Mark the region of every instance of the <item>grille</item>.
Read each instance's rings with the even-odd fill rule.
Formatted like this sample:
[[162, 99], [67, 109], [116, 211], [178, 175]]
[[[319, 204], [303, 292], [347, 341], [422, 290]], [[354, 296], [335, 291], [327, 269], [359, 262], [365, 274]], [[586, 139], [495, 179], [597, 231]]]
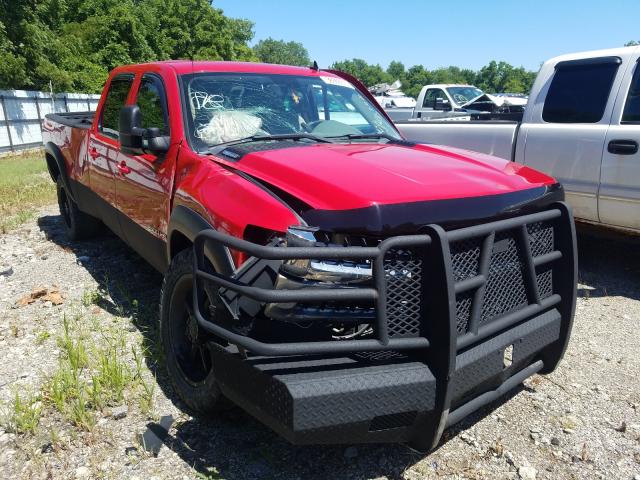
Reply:
[[[515, 231], [496, 232], [490, 259], [483, 301], [478, 321], [480, 326], [489, 323], [494, 319], [520, 309], [529, 304], [524, 276], [525, 258]], [[480, 265], [481, 247], [484, 237], [466, 239], [451, 244], [452, 273], [455, 281], [459, 282], [480, 274]], [[538, 222], [527, 225], [527, 236], [532, 256], [537, 257], [551, 252], [555, 249], [554, 226], [552, 222]], [[456, 302], [457, 332], [461, 336], [469, 331], [472, 309], [474, 289], [457, 295]], [[550, 265], [545, 265], [536, 271], [537, 284], [541, 298], [547, 298], [553, 294], [553, 273]]]
[[499, 232], [496, 236], [491, 258], [481, 316], [480, 324], [486, 323], [493, 318], [523, 307], [528, 303], [523, 276], [522, 254], [512, 232]]
[[458, 334], [462, 334], [467, 332], [471, 315], [472, 297], [472, 293], [460, 294], [456, 301], [456, 310], [457, 330]]
[[[497, 318], [527, 306], [529, 302], [524, 276], [525, 257], [518, 239], [518, 231], [496, 232], [488, 269], [483, 302], [479, 312], [478, 326], [486, 325]], [[410, 249], [391, 249], [384, 258], [384, 265], [386, 284], [388, 333], [390, 337], [414, 337], [420, 335], [423, 312], [422, 284], [426, 274], [423, 270], [422, 260], [416, 252]], [[481, 248], [485, 237], [480, 236], [450, 243], [452, 276], [456, 283], [480, 275]], [[527, 224], [526, 228], [530, 251], [533, 257], [542, 256], [555, 250], [554, 222], [545, 221]], [[475, 289], [456, 295], [456, 327], [458, 335], [469, 333]], [[543, 300], [553, 294], [553, 270], [547, 263], [535, 271], [540, 296]], [[369, 246], [376, 245], [380, 239], [342, 234], [325, 235], [324, 240], [332, 244]]]
[[550, 253], [554, 248], [554, 234], [553, 225], [549, 222], [538, 222], [527, 225], [527, 229], [528, 233], [530, 246], [533, 257]]
[[422, 304], [421, 299], [422, 277], [422, 260], [410, 250], [390, 250], [384, 258], [384, 268], [386, 283], [388, 332], [390, 337], [412, 337], [419, 336]]
[[[549, 222], [538, 222], [527, 225], [528, 234], [531, 251], [533, 256], [540, 256], [552, 252], [555, 247], [553, 223]], [[553, 294], [552, 270], [548, 268], [545, 270], [540, 270], [536, 272], [539, 291], [541, 298], [547, 298]]]
[[450, 248], [451, 250], [453, 276], [455, 281], [458, 282], [466, 279], [478, 275], [479, 263], [481, 248], [481, 239], [474, 238], [453, 243]]

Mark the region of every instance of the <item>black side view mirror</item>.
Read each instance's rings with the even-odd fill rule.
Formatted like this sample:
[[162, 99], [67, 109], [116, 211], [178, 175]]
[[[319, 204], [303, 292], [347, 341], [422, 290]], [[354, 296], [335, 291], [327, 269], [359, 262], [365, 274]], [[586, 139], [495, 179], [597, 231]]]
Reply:
[[123, 107], [120, 112], [119, 121], [119, 136], [121, 152], [132, 155], [140, 155], [144, 153], [149, 153], [155, 155], [159, 155], [168, 151], [170, 143], [170, 137], [163, 134], [159, 128], [141, 128], [142, 118], [140, 109], [138, 105], [129, 105]]
[[449, 102], [446, 101], [440, 98], [437, 98], [434, 105], [434, 110], [448, 111], [451, 110], [451, 106], [450, 106]]

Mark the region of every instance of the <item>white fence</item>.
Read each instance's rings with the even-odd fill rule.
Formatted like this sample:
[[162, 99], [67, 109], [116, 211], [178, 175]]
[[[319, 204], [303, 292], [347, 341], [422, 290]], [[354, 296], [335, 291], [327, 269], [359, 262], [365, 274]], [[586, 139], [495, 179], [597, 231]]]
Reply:
[[36, 147], [42, 144], [41, 126], [45, 115], [49, 113], [95, 111], [100, 97], [94, 94], [68, 93], [54, 94], [53, 99], [50, 93], [34, 91], [16, 90], [0, 90], [0, 152], [12, 151]]

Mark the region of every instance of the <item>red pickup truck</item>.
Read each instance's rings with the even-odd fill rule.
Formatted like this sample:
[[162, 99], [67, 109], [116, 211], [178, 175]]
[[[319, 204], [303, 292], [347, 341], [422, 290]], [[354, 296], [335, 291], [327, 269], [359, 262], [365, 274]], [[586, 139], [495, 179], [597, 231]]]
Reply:
[[533, 374], [553, 371], [566, 349], [574, 313], [577, 272], [574, 223], [557, 181], [528, 167], [481, 154], [405, 141], [361, 83], [345, 73], [307, 68], [243, 63], [173, 61], [119, 67], [110, 74], [96, 113], [49, 114], [44, 123], [46, 162], [57, 187], [61, 213], [71, 239], [88, 238], [105, 224], [164, 275], [161, 299], [160, 330], [168, 371], [178, 396], [195, 412], [208, 412], [231, 400], [295, 443], [406, 442], [423, 451], [436, 446], [444, 429], [497, 398]]

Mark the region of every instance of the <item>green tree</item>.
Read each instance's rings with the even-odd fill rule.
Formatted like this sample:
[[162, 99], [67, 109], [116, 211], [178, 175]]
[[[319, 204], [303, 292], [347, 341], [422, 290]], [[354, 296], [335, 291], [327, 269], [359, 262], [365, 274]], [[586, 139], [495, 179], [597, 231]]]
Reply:
[[385, 82], [389, 83], [399, 78], [403, 84], [402, 89], [408, 96], [417, 97], [424, 85], [441, 83], [448, 84], [467, 84], [476, 85], [489, 93], [500, 92], [525, 93], [529, 92], [536, 77], [536, 72], [528, 71], [521, 67], [514, 67], [508, 63], [493, 61], [476, 72], [472, 70], [456, 66], [442, 67], [431, 70], [427, 70], [423, 65], [415, 65], [407, 69], [400, 61], [392, 61], [385, 72], [379, 65], [372, 65], [361, 59], [353, 59], [336, 62], [331, 67], [336, 69], [344, 71], [355, 76], [368, 86]]
[[404, 84], [406, 74], [405, 67], [403, 63], [398, 61], [392, 61], [387, 68], [386, 73], [394, 80], [398, 79]]
[[309, 66], [311, 62], [307, 49], [301, 43], [292, 41], [286, 42], [283, 40], [277, 40], [270, 37], [269, 38], [261, 40], [252, 48], [255, 55], [260, 61], [265, 63], [289, 65], [300, 66]]
[[501, 62], [491, 61], [489, 64], [481, 68], [476, 77], [475, 82], [478, 87], [490, 93], [499, 92], [522, 93], [526, 93], [530, 90], [537, 73], [527, 71], [522, 67], [514, 67], [506, 62], [502, 61]]
[[378, 64], [374, 65], [370, 65], [365, 61], [361, 59], [353, 58], [355, 59], [336, 62], [330, 68], [343, 71], [354, 76], [367, 86], [369, 86], [380, 83], [389, 83], [393, 81], [390, 75]]
[[636, 46], [640, 45], [640, 42], [635, 40], [631, 40], [624, 44], [625, 48], [627, 46]]
[[213, 8], [208, 0], [0, 0], [0, 10], [3, 14], [0, 30], [0, 88], [20, 88], [47, 89], [51, 80], [55, 91], [74, 91], [99, 92], [110, 70], [117, 65], [167, 59], [256, 60], [255, 56], [248, 43], [253, 37], [253, 24], [247, 20], [227, 18], [220, 9]]

